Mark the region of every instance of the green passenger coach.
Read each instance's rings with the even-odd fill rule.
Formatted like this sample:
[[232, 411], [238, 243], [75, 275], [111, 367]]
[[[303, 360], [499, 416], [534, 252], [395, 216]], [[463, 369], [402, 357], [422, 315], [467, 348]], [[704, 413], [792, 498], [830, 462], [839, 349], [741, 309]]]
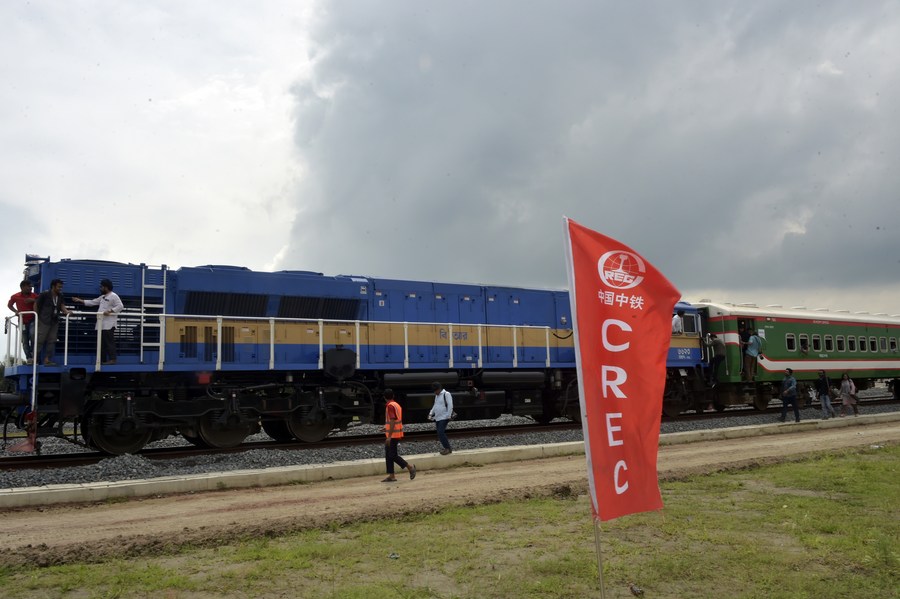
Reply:
[[[786, 368], [792, 368], [801, 388], [802, 395], [807, 398], [820, 369], [824, 370], [834, 386], [846, 372], [860, 390], [872, 387], [876, 381], [894, 379], [900, 376], [900, 315], [872, 314], [861, 312], [814, 310], [797, 307], [788, 309], [775, 305], [762, 307], [752, 304], [715, 303], [706, 300], [692, 304], [700, 310], [704, 332], [715, 334], [725, 341], [726, 357], [717, 374], [720, 383], [712, 392], [716, 408], [750, 403], [762, 409], [779, 396], [779, 386]], [[757, 360], [755, 377], [751, 380], [742, 375], [742, 348], [741, 330], [753, 331], [762, 339], [762, 350]]]

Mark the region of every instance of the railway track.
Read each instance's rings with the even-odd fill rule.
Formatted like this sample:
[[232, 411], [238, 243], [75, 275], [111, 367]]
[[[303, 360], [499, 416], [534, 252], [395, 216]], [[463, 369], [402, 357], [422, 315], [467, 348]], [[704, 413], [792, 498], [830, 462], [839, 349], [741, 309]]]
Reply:
[[[175, 447], [143, 449], [138, 455], [153, 460], [182, 459], [200, 456], [223, 455], [259, 449], [270, 450], [296, 451], [365, 445], [374, 445], [384, 441], [383, 433], [370, 434], [330, 437], [315, 443], [265, 441], [247, 442], [233, 448], [205, 448], [188, 445]], [[85, 452], [58, 454], [13, 456], [0, 458], [0, 471], [10, 471], [28, 469], [73, 467], [95, 464], [112, 456], [101, 452]], [[492, 427], [476, 427], [452, 429], [452, 434], [455, 439], [468, 437], [512, 435], [536, 432], [544, 433], [548, 432], [580, 429], [582, 425], [572, 422], [561, 422], [547, 425], [508, 425]], [[408, 441], [436, 439], [434, 430], [405, 432], [404, 440]]]
[[[262, 449], [267, 450], [298, 451], [379, 444], [384, 438], [381, 433], [329, 437], [317, 443], [262, 441], [250, 441], [232, 448], [207, 448], [190, 445], [143, 449], [138, 455], [151, 460], [176, 460], [202, 456], [223, 455]], [[91, 451], [82, 451], [59, 454], [29, 455], [0, 457], [0, 471], [13, 471], [30, 469], [63, 468], [91, 465], [112, 457], [107, 454]], [[466, 438], [488, 436], [500, 436], [572, 430], [581, 428], [581, 424], [573, 422], [560, 422], [547, 425], [533, 424], [459, 428], [452, 429], [453, 438]], [[752, 407], [728, 408], [721, 413], [713, 410], [682, 414], [676, 418], [662, 417], [663, 423], [720, 419], [724, 417], [737, 419], [761, 415], [760, 411]], [[432, 440], [436, 437], [434, 430], [410, 431], [405, 433], [405, 441]], [[896, 402], [888, 394], [860, 402], [862, 407], [888, 404]], [[782, 407], [773, 402], [764, 413], [778, 416]], [[806, 404], [801, 410], [813, 408], [818, 412], [818, 404]], [[8, 435], [9, 439], [21, 438], [23, 434]]]

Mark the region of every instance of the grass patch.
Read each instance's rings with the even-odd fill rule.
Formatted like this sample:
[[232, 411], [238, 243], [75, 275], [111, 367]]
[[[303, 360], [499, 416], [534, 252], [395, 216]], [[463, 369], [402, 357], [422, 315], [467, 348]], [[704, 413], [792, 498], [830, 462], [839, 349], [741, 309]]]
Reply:
[[[98, 564], [0, 570], [0, 586], [6, 599], [160, 597], [168, 599], [220, 597], [413, 598], [481, 597], [486, 598], [560, 598], [598, 596], [597, 565], [587, 497], [561, 496], [551, 499], [506, 502], [476, 507], [452, 508], [433, 514], [304, 532], [278, 538], [262, 538], [209, 549], [188, 550], [147, 560], [117, 560]], [[858, 597], [896, 597], [900, 582], [900, 446], [832, 454], [817, 459], [664, 483], [662, 489], [666, 508], [661, 512], [630, 516], [602, 525], [604, 572], [608, 597], [630, 597], [629, 583], [644, 588], [646, 597], [831, 598]]]

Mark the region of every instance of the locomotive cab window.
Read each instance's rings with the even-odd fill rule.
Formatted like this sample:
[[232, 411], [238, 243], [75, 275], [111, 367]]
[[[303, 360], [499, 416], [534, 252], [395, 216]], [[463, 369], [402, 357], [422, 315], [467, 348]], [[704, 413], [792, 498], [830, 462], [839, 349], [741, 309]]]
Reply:
[[833, 352], [834, 348], [833, 337], [830, 335], [826, 335], [824, 338], [824, 346], [826, 352]]
[[799, 334], [799, 342], [800, 350], [803, 354], [809, 351], [809, 338], [808, 334]]
[[848, 350], [850, 352], [855, 352], [857, 351], [856, 338], [852, 336], [851, 336], [847, 338]]
[[785, 335], [786, 347], [787, 351], [793, 352], [798, 350], [797, 349], [796, 337], [793, 333], [789, 333]]
[[835, 338], [836, 344], [836, 348], [838, 352], [844, 352], [845, 350], [845, 340], [844, 336], [840, 335]]
[[691, 314], [685, 314], [683, 317], [683, 330], [685, 334], [698, 334], [697, 315]]
[[822, 352], [822, 343], [821, 336], [815, 333], [812, 337], [812, 348], [814, 352]]
[[888, 352], [887, 351], [887, 338], [885, 337], [880, 337], [879, 341], [880, 351], [884, 353]]
[[869, 338], [869, 351], [874, 353], [878, 351], [878, 349], [877, 338], [873, 336]]

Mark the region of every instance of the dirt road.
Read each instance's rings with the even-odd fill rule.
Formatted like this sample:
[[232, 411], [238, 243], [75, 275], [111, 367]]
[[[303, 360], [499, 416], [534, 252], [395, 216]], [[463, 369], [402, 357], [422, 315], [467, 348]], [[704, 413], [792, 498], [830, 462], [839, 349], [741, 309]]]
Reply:
[[[382, 484], [380, 478], [350, 479], [300, 485], [182, 495], [112, 503], [13, 510], [4, 514], [3, 536], [0, 545], [0, 564], [35, 563], [42, 565], [156, 553], [188, 542], [197, 545], [218, 545], [240, 536], [271, 535], [328, 524], [375, 519], [383, 516], [434, 511], [448, 505], [475, 505], [502, 499], [580, 493], [586, 490], [586, 470], [583, 455], [530, 461], [420, 472], [415, 482], [402, 477], [399, 483]], [[900, 422], [661, 447], [659, 459], [660, 478], [670, 479], [692, 474], [764, 463], [837, 449], [900, 442]]]

